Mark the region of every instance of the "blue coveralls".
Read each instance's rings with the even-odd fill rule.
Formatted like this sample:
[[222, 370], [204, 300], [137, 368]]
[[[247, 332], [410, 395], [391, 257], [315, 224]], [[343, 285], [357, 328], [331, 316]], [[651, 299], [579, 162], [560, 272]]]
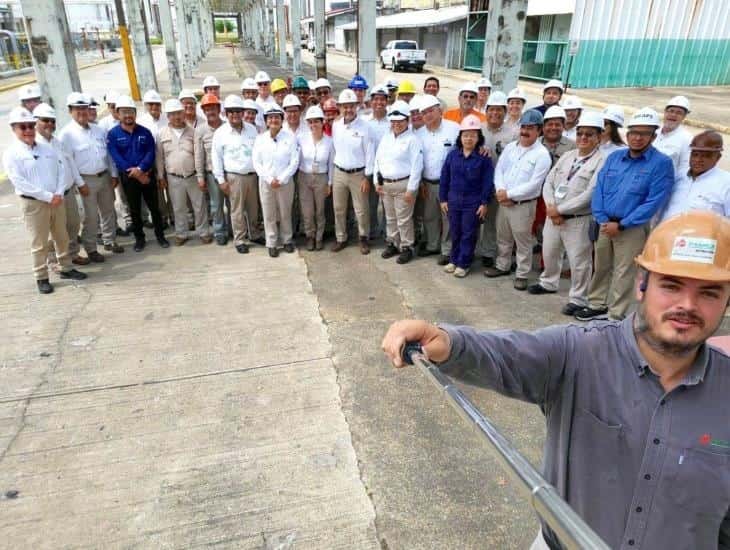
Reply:
[[468, 269], [473, 259], [480, 223], [477, 213], [479, 206], [490, 201], [494, 192], [493, 167], [491, 159], [474, 151], [468, 157], [464, 156], [462, 149], [454, 148], [447, 156], [441, 171], [439, 191], [439, 202], [447, 202], [449, 223], [452, 240], [451, 263], [463, 269]]

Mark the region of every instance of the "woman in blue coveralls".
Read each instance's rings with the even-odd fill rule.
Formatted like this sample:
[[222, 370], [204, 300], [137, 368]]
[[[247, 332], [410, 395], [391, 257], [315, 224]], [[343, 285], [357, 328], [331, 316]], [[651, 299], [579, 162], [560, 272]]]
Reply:
[[484, 144], [485, 140], [481, 130], [481, 123], [475, 115], [469, 115], [462, 120], [456, 146], [447, 156], [440, 175], [439, 198], [442, 211], [448, 215], [452, 244], [450, 263], [445, 266], [444, 271], [462, 279], [467, 275], [472, 261], [479, 232], [479, 226], [487, 214], [487, 206], [494, 192], [493, 173], [493, 166], [490, 158], [479, 154], [480, 147]]

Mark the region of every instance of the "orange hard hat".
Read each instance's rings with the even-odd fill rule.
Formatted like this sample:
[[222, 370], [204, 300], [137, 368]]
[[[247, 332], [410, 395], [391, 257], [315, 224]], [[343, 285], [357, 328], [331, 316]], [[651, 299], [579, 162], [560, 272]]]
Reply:
[[659, 224], [650, 234], [641, 253], [635, 260], [638, 265], [651, 272], [680, 277], [684, 277], [707, 281], [730, 282], [730, 219], [709, 211], [693, 210], [672, 217]]
[[209, 93], [204, 95], [203, 96], [200, 103], [201, 107], [203, 107], [207, 105], [220, 105], [220, 101], [216, 95]]

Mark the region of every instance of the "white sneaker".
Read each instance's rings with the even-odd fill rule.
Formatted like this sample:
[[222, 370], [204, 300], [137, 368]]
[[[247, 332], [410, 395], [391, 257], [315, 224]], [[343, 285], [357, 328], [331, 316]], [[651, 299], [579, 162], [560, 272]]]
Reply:
[[468, 273], [468, 269], [464, 269], [460, 267], [457, 267], [454, 271], [454, 276], [460, 278], [465, 278]]
[[444, 271], [447, 273], [454, 273], [456, 269], [456, 268], [455, 264], [451, 263], [449, 263], [444, 267]]

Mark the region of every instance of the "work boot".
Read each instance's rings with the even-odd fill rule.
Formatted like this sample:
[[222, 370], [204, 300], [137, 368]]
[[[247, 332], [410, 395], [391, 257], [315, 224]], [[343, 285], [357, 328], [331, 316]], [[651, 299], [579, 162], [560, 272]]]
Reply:
[[176, 236], [175, 239], [175, 246], [182, 246], [186, 243], [188, 239], [185, 237], [180, 237]]
[[493, 278], [503, 276], [509, 275], [511, 273], [508, 271], [503, 271], [495, 267], [490, 267], [485, 270], [484, 275], [489, 278]]
[[249, 246], [244, 243], [242, 243], [235, 246], [236, 251], [241, 254], [245, 254], [249, 253]]
[[90, 262], [89, 258], [78, 255], [72, 258], [72, 263], [78, 265], [88, 265]]
[[106, 251], [110, 251], [116, 254], [122, 253], [124, 252], [124, 248], [120, 245], [119, 245], [115, 242], [107, 244], [106, 245], [105, 243], [104, 248]]
[[556, 291], [552, 291], [545, 288], [539, 283], [535, 283], [527, 287], [528, 293], [535, 295], [548, 294], [556, 293]]
[[340, 242], [338, 241], [333, 246], [331, 250], [333, 251], [331, 252], [338, 252], [344, 249], [347, 245], [347, 241]]
[[163, 236], [161, 237], [157, 237], [157, 241], [160, 247], [163, 248], [169, 248], [170, 244], [168, 240]]
[[445, 266], [449, 264], [450, 262], [450, 256], [441, 254], [437, 261], [437, 265], [441, 266]]
[[570, 302], [561, 309], [561, 313], [565, 315], [573, 317], [579, 311], [584, 307], [574, 303]]
[[76, 269], [72, 269], [67, 271], [62, 271], [59, 275], [61, 279], [79, 280], [83, 280], [87, 278], [87, 274], [77, 271]]
[[279, 253], [278, 249], [275, 247], [268, 247], [268, 253], [270, 257], [274, 258], [278, 257]]
[[143, 240], [137, 240], [135, 242], [133, 250], [136, 252], [140, 252], [145, 248], [146, 244], [147, 243]]
[[210, 235], [203, 235], [205, 236], [201, 236], [200, 239], [203, 244], [208, 244], [212, 243], [213, 239]]
[[361, 237], [359, 243], [360, 252], [362, 255], [366, 255], [370, 253], [370, 249], [367, 237]]
[[283, 247], [284, 251], [287, 253], [292, 253], [295, 251], [295, 247], [293, 243], [289, 242], [291, 243], [286, 243]]
[[105, 257], [97, 251], [93, 251], [89, 253], [88, 254], [88, 258], [91, 262], [98, 263], [102, 263], [105, 261]]
[[37, 284], [39, 293], [44, 294], [51, 294], [54, 290], [53, 286], [50, 284], [49, 279], [38, 279]]
[[399, 251], [397, 247], [392, 243], [388, 243], [385, 249], [381, 254], [381, 258], [388, 259], [395, 256], [399, 254]]
[[513, 287], [517, 290], [522, 291], [526, 290], [528, 285], [528, 280], [524, 278], [516, 278], [514, 281]]
[[413, 249], [410, 247], [404, 247], [396, 261], [399, 264], [405, 264], [409, 262], [413, 259], [414, 254], [413, 253]]
[[219, 235], [215, 237], [216, 243], [216, 244], [220, 246], [224, 246], [227, 245], [228, 240], [226, 236], [224, 235]]

